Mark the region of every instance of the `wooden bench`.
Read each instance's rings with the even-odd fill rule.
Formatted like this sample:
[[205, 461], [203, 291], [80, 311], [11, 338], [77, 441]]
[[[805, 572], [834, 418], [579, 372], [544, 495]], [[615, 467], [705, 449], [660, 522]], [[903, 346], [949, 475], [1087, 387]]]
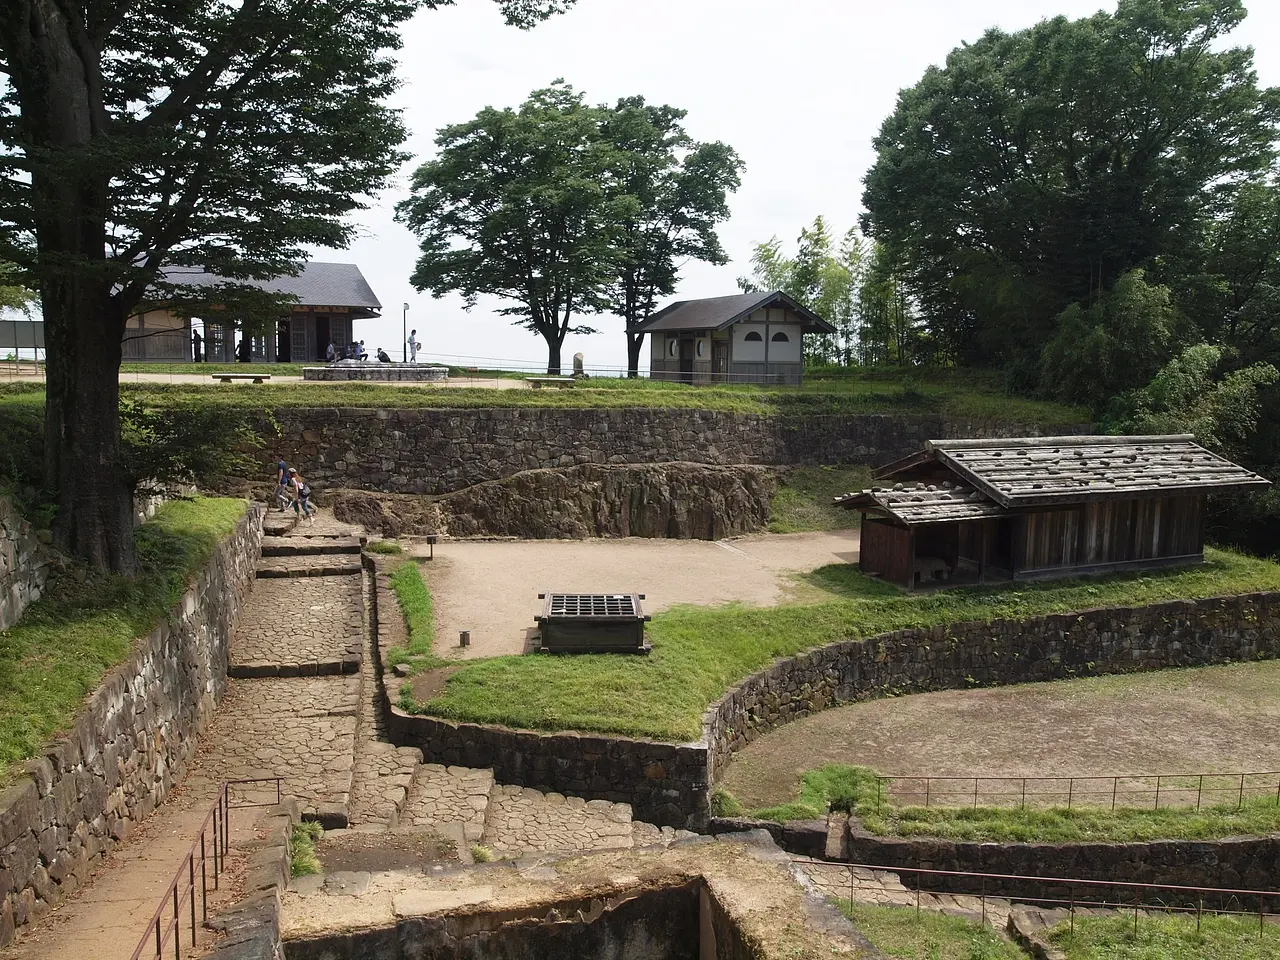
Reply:
[[271, 374], [237, 373], [220, 373], [211, 375], [212, 379], [218, 380], [223, 383], [230, 383], [233, 381], [247, 381], [251, 380], [253, 383], [260, 384], [267, 380], [271, 379]]
[[554, 386], [560, 389], [571, 388], [575, 382], [572, 377], [527, 377], [526, 380], [530, 384], [533, 389], [539, 389], [545, 385], [549, 385]]

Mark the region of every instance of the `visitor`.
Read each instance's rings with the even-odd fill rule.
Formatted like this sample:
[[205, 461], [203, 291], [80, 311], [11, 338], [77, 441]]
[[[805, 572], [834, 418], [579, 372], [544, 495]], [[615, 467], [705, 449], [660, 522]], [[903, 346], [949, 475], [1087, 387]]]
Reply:
[[369, 357], [364, 340], [359, 340], [357, 358], [362, 361], [367, 361]]
[[192, 337], [193, 345], [193, 362], [198, 363], [203, 361], [202, 348], [203, 339], [199, 330], [195, 330]]
[[390, 363], [392, 362], [390, 357], [383, 348], [379, 347], [376, 352], [377, 360], [382, 363]]
[[252, 356], [252, 345], [249, 337], [243, 337], [239, 343], [237, 349], [237, 356], [238, 362], [245, 363], [251, 362]]
[[289, 476], [290, 471], [285, 461], [279, 460], [276, 466], [276, 490], [275, 495], [277, 508], [283, 513], [289, 500], [288, 495]]
[[422, 345], [416, 341], [416, 329], [410, 331], [408, 344], [409, 356], [409, 362], [416, 362], [416, 358], [417, 352]]
[[336, 361], [337, 357], [337, 352], [334, 344], [330, 342], [327, 347], [326, 354], [326, 358], [327, 362], [332, 363]]
[[289, 484], [294, 489], [295, 497], [293, 504], [293, 508], [296, 515], [301, 515], [309, 524], [313, 524], [314, 520], [315, 507], [310, 503], [311, 489], [295, 468], [288, 468]]

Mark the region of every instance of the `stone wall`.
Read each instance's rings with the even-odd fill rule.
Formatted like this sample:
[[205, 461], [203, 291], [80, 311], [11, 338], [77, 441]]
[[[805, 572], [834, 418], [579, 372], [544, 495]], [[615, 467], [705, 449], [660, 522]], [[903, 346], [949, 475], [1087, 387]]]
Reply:
[[859, 463], [881, 464], [919, 450], [923, 439], [1034, 434], [1035, 428], [1023, 425], [928, 415], [775, 416], [690, 410], [636, 409], [566, 409], [545, 407], [476, 409], [297, 409], [276, 411], [274, 424], [261, 423], [258, 431], [268, 440], [261, 453], [264, 477], [279, 457], [298, 467], [312, 485], [419, 494], [441, 494], [531, 470], [593, 464], [689, 462], [724, 465], [739, 464], [779, 465]]
[[756, 532], [768, 523], [771, 500], [777, 489], [776, 472], [767, 467], [668, 463], [635, 465], [589, 464], [562, 469], [529, 471], [435, 498], [346, 490], [331, 497], [336, 517], [345, 522], [359, 523], [386, 536], [433, 534], [458, 537], [492, 536], [531, 539], [633, 537], [715, 540]]
[[[1066, 843], [1060, 844], [951, 842], [929, 838], [872, 837], [851, 822], [847, 862], [877, 866], [1005, 875], [1011, 877], [1080, 878], [1175, 886], [1208, 887], [1229, 890], [1273, 890], [1280, 856], [1280, 837], [1233, 838], [1216, 841], [1161, 841], [1126, 843]], [[1072, 896], [1066, 885], [1030, 882], [1026, 880], [902, 874], [900, 879], [909, 887], [949, 893], [980, 894], [1023, 898]], [[1121, 887], [1074, 887], [1076, 898], [1133, 903], [1137, 891]], [[1195, 895], [1179, 896], [1176, 891], [1147, 891], [1146, 902], [1195, 903]], [[1257, 907], [1245, 898], [1226, 895], [1219, 899], [1206, 895], [1205, 906]]]
[[9, 497], [0, 497], [0, 630], [4, 630], [16, 623], [25, 609], [40, 597], [54, 562], [54, 554], [45, 548], [29, 525], [16, 511]]
[[230, 537], [216, 548], [207, 566], [164, 621], [138, 643], [131, 657], [106, 675], [76, 716], [70, 731], [47, 745], [43, 755], [27, 763], [16, 781], [0, 794], [0, 943], [8, 943], [17, 927], [34, 922], [79, 887], [107, 853], [164, 800], [194, 756], [198, 735], [205, 729], [225, 688], [230, 632], [250, 588], [261, 544], [261, 515], [251, 506]]
[[713, 781], [735, 751], [780, 725], [836, 704], [884, 696], [1105, 674], [1276, 658], [1280, 653], [1280, 593], [1261, 593], [1242, 596], [1168, 602], [1139, 607], [1111, 608], [1015, 620], [958, 623], [947, 626], [906, 629], [859, 640], [834, 643], [779, 662], [739, 683], [709, 709], [704, 720], [705, 739], [711, 752], [709, 780]]

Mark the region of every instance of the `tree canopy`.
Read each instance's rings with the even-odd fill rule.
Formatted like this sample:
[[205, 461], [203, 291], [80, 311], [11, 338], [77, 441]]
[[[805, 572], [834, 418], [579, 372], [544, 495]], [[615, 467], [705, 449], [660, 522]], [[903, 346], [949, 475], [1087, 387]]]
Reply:
[[[345, 215], [366, 204], [402, 160], [403, 125], [385, 100], [397, 85], [391, 53], [401, 44], [397, 27], [419, 9], [448, 5], [449, 0], [200, 0], [159, 4], [128, 0], [88, 0], [79, 4], [7, 0], [0, 10], [0, 259], [18, 265], [24, 284], [39, 290], [48, 348], [45, 454], [45, 483], [57, 493], [57, 543], [99, 565], [126, 572], [134, 567], [130, 481], [121, 461], [117, 377], [125, 319], [145, 299], [191, 294], [163, 280], [164, 266], [191, 264], [233, 279], [264, 278], [292, 272], [307, 245], [342, 247], [353, 234]], [[574, 0], [497, 0], [509, 22], [525, 27], [570, 5]]]
[[545, 339], [548, 350], [547, 373], [560, 373], [562, 345], [566, 334], [598, 332], [584, 318], [610, 312], [623, 318], [628, 339], [629, 367], [634, 374], [644, 335], [634, 327], [652, 312], [656, 299], [674, 291], [681, 260], [725, 261], [714, 227], [728, 216], [726, 193], [738, 187], [740, 161], [728, 145], [694, 143], [682, 126], [685, 110], [647, 104], [642, 97], [623, 98], [613, 107], [588, 105], [583, 95], [561, 80], [532, 94], [518, 109], [485, 107], [472, 121], [444, 128], [437, 134], [438, 155], [420, 166], [413, 176], [411, 197], [398, 206], [398, 217], [419, 236], [422, 252], [411, 278], [415, 287], [435, 294], [460, 293], [469, 309], [485, 294], [511, 301], [499, 311]]

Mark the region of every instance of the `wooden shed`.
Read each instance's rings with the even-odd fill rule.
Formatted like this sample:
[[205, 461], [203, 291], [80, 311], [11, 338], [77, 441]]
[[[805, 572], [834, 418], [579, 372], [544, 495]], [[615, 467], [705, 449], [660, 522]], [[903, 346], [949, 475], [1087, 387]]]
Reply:
[[923, 451], [883, 467], [874, 474], [880, 486], [836, 498], [836, 505], [862, 512], [860, 570], [910, 588], [930, 580], [1033, 579], [1202, 562], [1207, 493], [1268, 486], [1269, 481], [1201, 447], [1191, 435], [1135, 437], [1069, 437], [928, 441]]

